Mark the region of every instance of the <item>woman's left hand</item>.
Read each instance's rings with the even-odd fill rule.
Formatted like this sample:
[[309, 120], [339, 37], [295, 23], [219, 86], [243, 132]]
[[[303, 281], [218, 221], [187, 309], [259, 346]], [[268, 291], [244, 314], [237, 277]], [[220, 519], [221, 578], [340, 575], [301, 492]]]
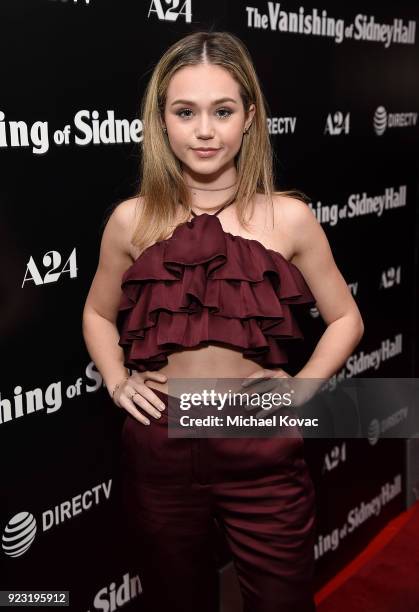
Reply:
[[[241, 384], [241, 388], [246, 390], [250, 388], [249, 392], [252, 393], [260, 394], [275, 390], [289, 390], [290, 386], [284, 383], [283, 379], [294, 378], [281, 368], [273, 369], [260, 368], [245, 378]], [[278, 383], [278, 379], [282, 379], [280, 383]]]
[[[256, 395], [261, 395], [267, 393], [274, 392], [282, 394], [291, 390], [291, 384], [284, 380], [294, 378], [281, 368], [273, 369], [260, 368], [245, 378], [241, 384], [240, 391], [246, 393], [253, 397]], [[273, 402], [270, 410], [262, 410], [255, 415], [257, 417], [262, 416], [266, 417], [270, 413], [278, 409]], [[248, 406], [243, 407], [249, 411], [255, 409], [255, 406], [250, 403]]]
[[[257, 370], [244, 379], [241, 385], [240, 389], [252, 396], [272, 392], [283, 394], [289, 392], [292, 396], [292, 409], [297, 408], [309, 401], [316, 393], [319, 387], [317, 380], [296, 378], [290, 375], [281, 368], [275, 369], [261, 369]], [[267, 411], [263, 410], [254, 416], [267, 416]], [[248, 406], [244, 406], [247, 410], [251, 410], [255, 408], [250, 404]], [[272, 412], [273, 404], [269, 411]]]

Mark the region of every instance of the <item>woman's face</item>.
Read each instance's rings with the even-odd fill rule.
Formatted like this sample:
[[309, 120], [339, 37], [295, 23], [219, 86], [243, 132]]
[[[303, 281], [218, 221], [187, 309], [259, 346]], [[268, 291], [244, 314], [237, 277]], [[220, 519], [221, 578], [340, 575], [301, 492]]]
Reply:
[[[234, 165], [234, 158], [239, 151], [244, 137], [243, 132], [250, 126], [256, 107], [252, 104], [248, 113], [245, 112], [239, 92], [239, 86], [226, 69], [216, 65], [201, 64], [194, 66], [187, 66], [180, 69], [173, 75], [168, 87], [164, 118], [169, 142], [173, 152], [185, 168], [193, 174], [211, 175]], [[200, 148], [214, 148], [216, 152], [210, 156], [196, 152]]]

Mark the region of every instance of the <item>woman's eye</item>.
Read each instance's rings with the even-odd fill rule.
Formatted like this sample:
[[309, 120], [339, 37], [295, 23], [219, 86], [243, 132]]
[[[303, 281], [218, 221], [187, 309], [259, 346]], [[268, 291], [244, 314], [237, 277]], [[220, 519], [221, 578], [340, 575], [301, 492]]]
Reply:
[[229, 117], [232, 113], [233, 112], [228, 109], [219, 109], [221, 113], [222, 112], [229, 113], [226, 115], [221, 116], [224, 118], [225, 117]]
[[[225, 118], [229, 117], [232, 113], [233, 112], [228, 109], [219, 109], [215, 112], [228, 113], [226, 114], [220, 115], [220, 117], [224, 119]], [[181, 117], [188, 117], [191, 115], [184, 115], [184, 113], [192, 113], [191, 109], [183, 109], [179, 111], [176, 114]]]
[[191, 112], [190, 109], [182, 109], [182, 110], [177, 112], [176, 114], [177, 116], [181, 116], [182, 118], [183, 114], [183, 113], [190, 112]]

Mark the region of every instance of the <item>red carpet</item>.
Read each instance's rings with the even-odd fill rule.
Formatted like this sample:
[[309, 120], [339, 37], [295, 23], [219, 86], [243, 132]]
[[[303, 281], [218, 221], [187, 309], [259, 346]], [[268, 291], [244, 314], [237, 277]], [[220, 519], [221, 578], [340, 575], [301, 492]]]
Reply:
[[416, 504], [389, 523], [386, 527], [368, 546], [362, 553], [331, 581], [316, 594], [317, 612], [354, 612], [355, 610], [373, 612], [419, 612], [419, 501]]

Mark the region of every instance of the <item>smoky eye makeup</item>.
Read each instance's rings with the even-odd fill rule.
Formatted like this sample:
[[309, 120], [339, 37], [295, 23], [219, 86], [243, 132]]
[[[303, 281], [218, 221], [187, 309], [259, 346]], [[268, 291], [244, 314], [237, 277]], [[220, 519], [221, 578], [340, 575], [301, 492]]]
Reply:
[[[222, 113], [222, 115], [219, 115], [221, 119], [230, 117], [232, 115], [234, 111], [232, 109], [226, 108], [218, 108], [220, 109], [216, 109], [215, 113]], [[184, 113], [193, 113], [192, 109], [188, 108], [181, 108], [175, 112], [175, 115], [178, 116], [183, 117], [187, 117], [191, 115], [184, 115]]]

